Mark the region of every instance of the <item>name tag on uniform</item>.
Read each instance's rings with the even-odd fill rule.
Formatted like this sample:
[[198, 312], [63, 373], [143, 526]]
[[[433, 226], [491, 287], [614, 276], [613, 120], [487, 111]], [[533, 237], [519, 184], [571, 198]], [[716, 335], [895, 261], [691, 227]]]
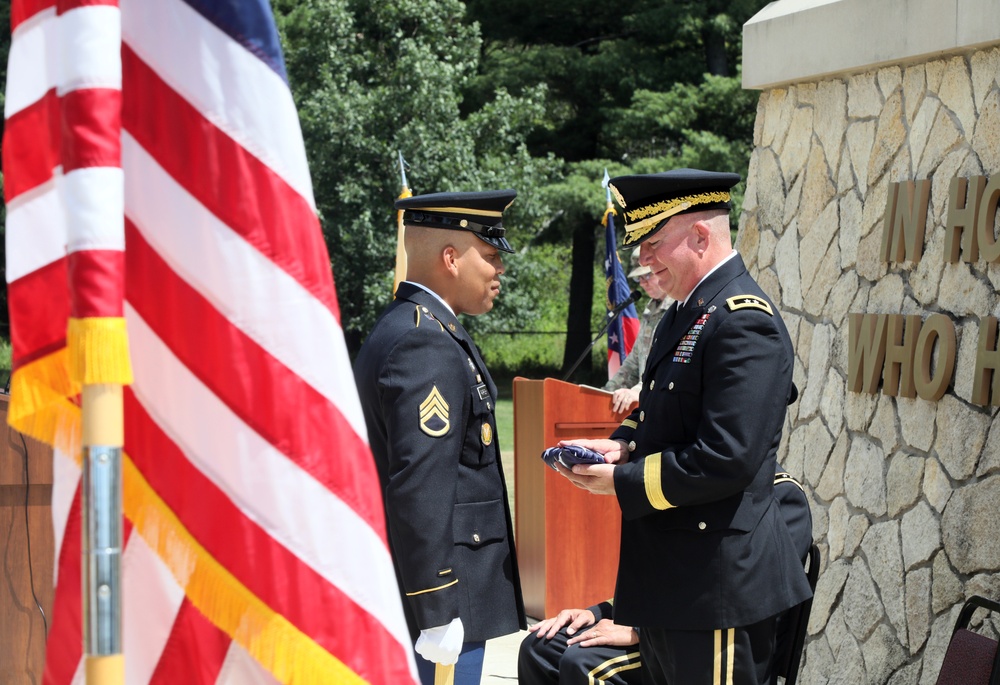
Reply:
[[478, 384], [475, 388], [478, 394], [479, 399], [481, 400], [485, 399], [489, 396], [489, 392], [485, 384]]

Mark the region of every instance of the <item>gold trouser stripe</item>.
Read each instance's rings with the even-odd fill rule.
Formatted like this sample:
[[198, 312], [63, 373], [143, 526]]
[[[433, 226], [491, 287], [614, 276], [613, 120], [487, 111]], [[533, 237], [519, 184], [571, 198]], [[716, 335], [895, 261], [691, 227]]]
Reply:
[[733, 668], [734, 670], [734, 661], [735, 651], [734, 647], [735, 629], [731, 628], [727, 630], [727, 677], [726, 681], [727, 685], [733, 685], [734, 679]]
[[644, 460], [644, 482], [646, 494], [651, 506], [659, 510], [665, 510], [673, 507], [666, 498], [662, 490], [661, 479], [661, 452], [647, 456]]
[[725, 685], [733, 685], [734, 679], [733, 671], [734, 667], [734, 648], [735, 628], [725, 629], [726, 637], [726, 645], [723, 649], [722, 642], [722, 636], [723, 630], [719, 629], [714, 631], [715, 654], [714, 663], [713, 685], [723, 685], [723, 656], [725, 656]]
[[[605, 681], [612, 676], [623, 671], [633, 670], [641, 667], [640, 652], [627, 652], [627, 653], [603, 662], [589, 672], [588, 673], [588, 685], [596, 685], [601, 682]], [[616, 668], [607, 671], [598, 676], [597, 674], [604, 669], [608, 669], [619, 662], [625, 662]]]
[[458, 583], [458, 579], [456, 579], [451, 582], [441, 586], [435, 587], [413, 592], [406, 593], [406, 596], [414, 596], [426, 593], [433, 592], [447, 588]]
[[454, 681], [455, 665], [446, 665], [436, 664], [435, 668], [434, 685], [453, 685]]
[[722, 640], [721, 630], [714, 630], [714, 658], [713, 681], [713, 685], [721, 685], [722, 651], [721, 639]]

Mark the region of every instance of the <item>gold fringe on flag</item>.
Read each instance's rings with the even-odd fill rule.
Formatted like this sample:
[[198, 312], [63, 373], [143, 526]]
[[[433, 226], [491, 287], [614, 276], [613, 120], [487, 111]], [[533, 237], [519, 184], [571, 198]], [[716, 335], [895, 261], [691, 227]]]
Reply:
[[[35, 439], [58, 448], [69, 454], [77, 447], [80, 428], [80, 409], [71, 399], [80, 393], [80, 385], [72, 380], [68, 372], [68, 351], [65, 347], [53, 353], [17, 368], [11, 376], [11, 397], [8, 412], [8, 424], [16, 430]], [[63, 436], [58, 442], [64, 444], [57, 444], [57, 436]]]
[[609, 202], [606, 209], [601, 221], [602, 226], [607, 227], [608, 217], [610, 215], [617, 216], [617, 213], [612, 204]]
[[69, 318], [67, 335], [69, 354], [69, 375], [75, 382], [88, 385], [97, 384], [127, 385], [132, 383], [133, 377], [129, 354], [128, 342], [125, 319], [120, 317]]
[[348, 685], [364, 685], [364, 679], [269, 607], [240, 582], [202, 547], [152, 488], [128, 457], [123, 455], [123, 513], [134, 523], [134, 528], [165, 563], [192, 603], [214, 624], [245, 649], [284, 685], [303, 685], [341, 683]]

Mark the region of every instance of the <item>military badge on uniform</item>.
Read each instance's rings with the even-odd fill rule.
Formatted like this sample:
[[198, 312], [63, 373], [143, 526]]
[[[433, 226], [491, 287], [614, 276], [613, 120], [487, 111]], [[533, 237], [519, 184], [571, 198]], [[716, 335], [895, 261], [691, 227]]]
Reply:
[[769, 315], [773, 316], [773, 311], [769, 303], [762, 298], [752, 295], [740, 295], [726, 299], [726, 306], [729, 311], [734, 311], [747, 308], [758, 309], [765, 312]]
[[414, 321], [415, 327], [419, 328], [422, 318], [427, 318], [436, 323], [440, 326], [442, 331], [445, 330], [443, 326], [426, 307], [417, 306], [415, 310], [415, 317]]
[[493, 432], [491, 424], [487, 422], [483, 422], [481, 430], [481, 437], [483, 445], [487, 446], [491, 444], [493, 440]]
[[693, 356], [693, 352], [707, 321], [710, 317], [710, 313], [706, 312], [699, 317], [681, 340], [675, 349], [672, 361], [676, 363], [681, 363], [690, 364]]
[[449, 411], [449, 406], [435, 385], [427, 397], [419, 406], [419, 424], [422, 431], [432, 437], [439, 437], [446, 434], [450, 428]]

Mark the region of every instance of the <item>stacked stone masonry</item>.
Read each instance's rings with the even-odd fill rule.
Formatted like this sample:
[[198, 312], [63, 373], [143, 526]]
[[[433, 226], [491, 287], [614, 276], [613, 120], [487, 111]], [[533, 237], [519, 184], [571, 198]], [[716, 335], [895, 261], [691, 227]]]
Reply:
[[[939, 402], [848, 392], [848, 313], [946, 314], [956, 325], [960, 359], [974, 359], [980, 318], [1000, 315], [1000, 264], [949, 262], [944, 257], [944, 229], [951, 178], [1000, 175], [1000, 47], [902, 67], [895, 66], [839, 78], [766, 91], [761, 94], [737, 246], [763, 287], [777, 302], [795, 343], [798, 401], [790, 407], [779, 459], [804, 484], [812, 502], [814, 533], [823, 557], [799, 682], [808, 685], [934, 685], [957, 614], [965, 597], [977, 594], [1000, 600], [1000, 426], [996, 409], [971, 403], [973, 364], [960, 365], [946, 394]], [[923, 256], [919, 262], [886, 262], [879, 256], [889, 183], [931, 178], [932, 186]], [[982, 629], [996, 638], [997, 623], [987, 620]]]

